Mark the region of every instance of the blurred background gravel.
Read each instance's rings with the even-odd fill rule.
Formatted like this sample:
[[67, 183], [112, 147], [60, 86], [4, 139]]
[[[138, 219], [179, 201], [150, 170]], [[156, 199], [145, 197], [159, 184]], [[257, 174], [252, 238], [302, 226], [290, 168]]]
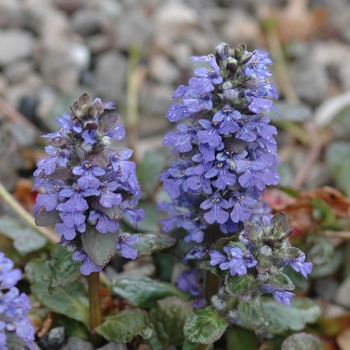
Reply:
[[[211, 53], [219, 42], [224, 41], [233, 46], [245, 42], [250, 52], [256, 48], [268, 51], [275, 61], [273, 79], [281, 97], [280, 115], [271, 116], [273, 121], [312, 122], [326, 127], [347, 105], [350, 85], [350, 2], [346, 0], [263, 0], [187, 0], [0, 0], [0, 179], [9, 190], [13, 190], [18, 178], [30, 176], [38, 158], [42, 156], [42, 145], [36, 147], [40, 133], [56, 129], [55, 117], [68, 110], [69, 106], [82, 92], [116, 102], [123, 123], [129, 113], [138, 113], [139, 142], [135, 146], [141, 156], [148, 150], [161, 146], [162, 135], [172, 126], [164, 116], [170, 104], [173, 91], [180, 84], [186, 84], [193, 71], [194, 65], [189, 56]], [[281, 132], [278, 141], [280, 145], [282, 185], [291, 185], [296, 173], [305, 161], [305, 149], [293, 140], [292, 151], [287, 133]], [[307, 187], [315, 187], [333, 182], [329, 169], [321, 162], [316, 162], [303, 183]], [[346, 122], [334, 127], [332, 136], [348, 141], [350, 123]], [[128, 101], [126, 92], [131, 90], [136, 100]], [[128, 110], [128, 104], [134, 104], [132, 111]], [[286, 125], [279, 125], [285, 131]]]

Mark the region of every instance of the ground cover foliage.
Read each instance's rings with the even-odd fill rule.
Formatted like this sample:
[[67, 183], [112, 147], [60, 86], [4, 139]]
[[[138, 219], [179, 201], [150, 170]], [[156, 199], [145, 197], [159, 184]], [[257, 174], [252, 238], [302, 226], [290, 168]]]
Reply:
[[[59, 236], [43, 235], [17, 217], [19, 210], [0, 216], [5, 253], [25, 272], [18, 288], [29, 295], [32, 307], [28, 314], [35, 327], [37, 345], [43, 349], [53, 347], [47, 339], [50, 332], [61, 327], [65, 334], [55, 346], [63, 348], [73, 336], [92, 343], [97, 349], [110, 342], [126, 348], [238, 349], [346, 349], [348, 329], [347, 298], [349, 209], [347, 171], [347, 141], [334, 140], [326, 127], [295, 121], [282, 104], [274, 112], [273, 101], [278, 94], [270, 81], [272, 63], [267, 53], [241, 45], [231, 48], [222, 42], [210, 55], [194, 56], [195, 74], [186, 85], [181, 85], [172, 96], [177, 100], [168, 109], [167, 118], [177, 126], [164, 136], [164, 145], [172, 148], [172, 155], [161, 149], [153, 150], [140, 159], [132, 156], [132, 145], [118, 144], [135, 125], [122, 126], [113, 110], [114, 105], [84, 93], [58, 121], [60, 129], [45, 136], [49, 141], [46, 151], [48, 157], [40, 159], [35, 173], [33, 214], [39, 227], [54, 227]], [[277, 159], [279, 136], [289, 135], [294, 145], [309, 150], [309, 162], [293, 175], [285, 162]], [[315, 160], [315, 152], [332, 176], [331, 186], [299, 190]], [[100, 322], [91, 323], [97, 312], [91, 310], [96, 301], [90, 290], [97, 284], [89, 277], [95, 274], [101, 279], [97, 291], [101, 308]], [[345, 121], [340, 114], [333, 122], [339, 128]], [[290, 176], [296, 176], [292, 186], [284, 186]], [[10, 350], [19, 346], [16, 342], [7, 344]], [[8, 327], [5, 332], [12, 335], [17, 331]], [[29, 347], [27, 340], [19, 345]]]

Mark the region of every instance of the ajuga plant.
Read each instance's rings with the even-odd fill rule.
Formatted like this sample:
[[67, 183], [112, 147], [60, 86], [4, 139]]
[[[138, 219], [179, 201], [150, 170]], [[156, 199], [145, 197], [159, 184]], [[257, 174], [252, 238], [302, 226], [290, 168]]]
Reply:
[[0, 251], [0, 348], [4, 350], [22, 350], [26, 349], [35, 350], [35, 346], [33, 345], [34, 335], [34, 328], [28, 315], [28, 311], [31, 307], [27, 295], [24, 293], [20, 293], [18, 289], [15, 286], [23, 275], [19, 269], [13, 269], [14, 265], [13, 261], [8, 258]]
[[[172, 159], [170, 167], [161, 174], [161, 181], [171, 200], [159, 203], [159, 209], [168, 213], [168, 217], [162, 220], [163, 231], [169, 231], [176, 227], [186, 232], [184, 240], [187, 245], [183, 262], [201, 270], [208, 270], [222, 279], [222, 286], [211, 299], [207, 310], [218, 313], [225, 324], [243, 321], [261, 335], [266, 334], [267, 330], [260, 295], [270, 292], [277, 301], [289, 306], [294, 285], [287, 275], [282, 272], [284, 266], [289, 265], [305, 277], [311, 272], [312, 264], [306, 262], [304, 253], [290, 245], [288, 238], [291, 232], [284, 214], [272, 216], [266, 203], [260, 199], [267, 185], [276, 185], [279, 178], [275, 168], [278, 164], [276, 141], [273, 136], [278, 132], [264, 113], [274, 109], [273, 100], [278, 98], [275, 86], [268, 80], [272, 74], [266, 66], [273, 64], [267, 53], [259, 50], [249, 52], [243, 44], [232, 49], [226, 43], [217, 45], [215, 54], [191, 57], [193, 61], [206, 67], [195, 68], [195, 77], [189, 78], [188, 86], [180, 85], [172, 96], [181, 101], [171, 104], [166, 117], [172, 122], [178, 122], [175, 132], [169, 132], [164, 138], [164, 145], [171, 146], [176, 157]], [[198, 280], [201, 272], [189, 269], [178, 277], [178, 287], [193, 296], [192, 307], [203, 308], [205, 302]], [[195, 313], [184, 329], [191, 340], [193, 321], [197, 318]]]
[[[82, 261], [80, 270], [83, 275], [89, 276], [90, 289], [99, 284], [98, 274], [118, 250], [122, 256], [133, 259], [137, 258], [137, 250], [131, 247], [139, 238], [119, 234], [119, 222], [123, 215], [132, 223], [136, 223], [145, 217], [143, 209], [136, 209], [141, 190], [135, 172], [136, 168], [135, 163], [129, 160], [134, 151], [118, 146], [118, 142], [125, 137], [125, 130], [122, 124], [118, 124], [118, 114], [105, 114], [104, 111], [116, 108], [112, 102], [103, 103], [99, 97], [92, 101], [89, 95], [85, 93], [72, 105], [70, 115], [63, 112], [63, 118], [55, 118], [60, 126], [59, 131], [42, 136], [50, 141], [45, 150], [49, 157], [40, 159], [37, 164], [35, 188], [43, 188], [45, 193], [38, 195], [35, 210], [36, 222], [38, 226], [55, 225], [56, 232], [61, 235], [61, 243], [73, 253], [73, 260]], [[92, 293], [92, 299], [99, 293], [97, 288], [97, 293]]]

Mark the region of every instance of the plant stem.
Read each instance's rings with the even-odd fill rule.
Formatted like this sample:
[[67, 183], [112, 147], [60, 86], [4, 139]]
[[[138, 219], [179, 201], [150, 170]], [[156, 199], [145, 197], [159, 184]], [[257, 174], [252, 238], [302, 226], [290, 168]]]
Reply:
[[276, 19], [272, 17], [264, 20], [262, 24], [265, 30], [267, 42], [271, 52], [271, 56], [274, 62], [275, 66], [276, 77], [277, 77], [279, 84], [284, 96], [290, 104], [299, 104], [300, 101], [292, 85], [288, 74], [287, 65], [284, 56], [283, 50], [277, 31], [277, 24]]
[[218, 293], [219, 289], [220, 280], [219, 277], [207, 271], [206, 274], [205, 293], [205, 298], [207, 302], [208, 306], [210, 304], [212, 296]]
[[32, 228], [45, 237], [50, 241], [56, 243], [60, 241], [60, 237], [58, 235], [46, 228], [36, 226], [35, 221], [32, 215], [25, 210], [6, 189], [0, 181], [0, 197]]
[[131, 48], [129, 60], [128, 64], [127, 79], [127, 94], [126, 117], [126, 124], [128, 135], [129, 144], [134, 150], [132, 158], [137, 165], [139, 159], [138, 158], [137, 146], [138, 142], [138, 91], [139, 87], [138, 78], [138, 68], [139, 52], [138, 45], [135, 41]]
[[93, 330], [102, 323], [101, 299], [100, 290], [100, 279], [99, 272], [93, 272], [88, 276], [89, 296], [89, 306], [90, 318], [89, 322], [90, 324], [90, 328], [91, 340], [96, 347], [100, 346], [102, 341], [102, 337]]

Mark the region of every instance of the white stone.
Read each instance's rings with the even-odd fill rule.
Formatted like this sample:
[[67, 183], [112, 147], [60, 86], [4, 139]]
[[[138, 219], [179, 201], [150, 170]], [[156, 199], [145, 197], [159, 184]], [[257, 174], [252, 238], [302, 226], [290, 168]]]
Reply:
[[172, 83], [177, 81], [180, 77], [180, 73], [177, 67], [171, 62], [165, 56], [161, 54], [155, 54], [151, 56], [149, 68], [150, 74], [151, 77], [161, 83], [166, 84]]
[[29, 57], [33, 52], [34, 43], [34, 39], [32, 35], [28, 31], [24, 31], [15, 29], [0, 31], [0, 66], [3, 66], [13, 61], [23, 58]]

